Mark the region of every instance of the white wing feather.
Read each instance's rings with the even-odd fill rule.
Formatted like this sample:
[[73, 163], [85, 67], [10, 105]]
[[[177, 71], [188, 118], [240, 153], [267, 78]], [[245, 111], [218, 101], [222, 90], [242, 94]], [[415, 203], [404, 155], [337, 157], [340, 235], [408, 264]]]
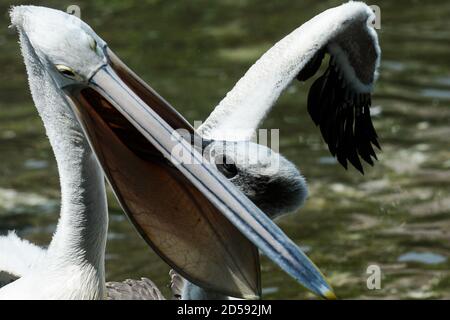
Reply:
[[8, 235], [0, 237], [0, 276], [4, 282], [8, 282], [8, 279], [14, 279], [19, 278], [27, 274], [35, 264], [42, 260], [46, 252], [43, 248], [37, 246], [24, 239], [20, 239], [14, 232], [10, 232]]

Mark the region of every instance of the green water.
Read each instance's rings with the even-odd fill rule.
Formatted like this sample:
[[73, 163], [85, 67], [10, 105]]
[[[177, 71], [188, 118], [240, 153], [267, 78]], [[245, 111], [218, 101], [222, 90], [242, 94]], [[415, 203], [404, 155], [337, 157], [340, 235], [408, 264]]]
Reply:
[[[383, 149], [374, 168], [366, 167], [366, 175], [362, 176], [354, 169], [344, 170], [333, 161], [306, 111], [306, 96], [310, 84], [293, 84], [282, 97], [264, 124], [264, 128], [280, 128], [281, 152], [297, 164], [309, 182], [310, 196], [305, 206], [298, 212], [279, 220], [279, 224], [292, 239], [305, 248], [310, 256], [323, 269], [340, 298], [450, 298], [450, 23], [450, 1], [378, 1], [381, 11], [380, 41], [383, 53], [380, 78], [372, 101], [377, 112], [374, 121]], [[329, 7], [339, 5], [340, 1], [242, 1], [232, 0], [204, 1], [34, 1], [34, 3], [64, 9], [70, 4], [79, 4], [82, 16], [124, 61], [173, 104], [190, 121], [206, 118], [211, 110], [255, 60], [274, 43], [308, 19]], [[29, 93], [15, 33], [8, 29], [7, 9], [12, 4], [1, 0], [0, 7], [0, 234], [15, 228], [19, 235], [42, 245], [49, 244], [59, 212], [59, 183], [54, 158]], [[111, 214], [106, 266], [108, 281], [145, 276], [155, 281], [167, 295], [168, 267], [147, 248], [111, 198]], [[295, 299], [313, 297], [268, 260], [262, 260], [264, 299], [284, 298]], [[365, 269], [372, 264], [380, 265], [383, 274], [380, 290], [367, 290]]]

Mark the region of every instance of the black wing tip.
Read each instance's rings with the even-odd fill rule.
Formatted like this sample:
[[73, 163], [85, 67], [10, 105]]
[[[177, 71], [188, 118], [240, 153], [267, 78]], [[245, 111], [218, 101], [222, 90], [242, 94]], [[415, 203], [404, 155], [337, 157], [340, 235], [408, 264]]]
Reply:
[[[308, 95], [308, 111], [315, 125], [319, 127], [324, 141], [328, 146], [330, 153], [337, 158], [338, 162], [347, 170], [349, 161], [363, 176], [365, 173], [361, 160], [374, 167], [374, 160], [378, 160], [372, 145], [381, 150], [377, 135], [373, 125], [369, 110], [371, 98], [370, 93], [359, 93], [341, 76], [341, 72], [336, 65], [332, 65], [330, 60], [330, 64], [324, 74], [314, 81]], [[318, 69], [317, 62], [320, 55], [316, 55], [315, 59], [310, 60], [307, 70], [303, 73], [299, 75], [298, 79], [304, 79], [309, 74], [313, 68]]]
[[365, 175], [365, 173], [363, 168], [362, 165], [360, 169], [359, 168], [355, 168], [362, 174], [360, 175]]
[[374, 139], [376, 140], [372, 142], [379, 151], [382, 151], [381, 145], [379, 144], [378, 140]]

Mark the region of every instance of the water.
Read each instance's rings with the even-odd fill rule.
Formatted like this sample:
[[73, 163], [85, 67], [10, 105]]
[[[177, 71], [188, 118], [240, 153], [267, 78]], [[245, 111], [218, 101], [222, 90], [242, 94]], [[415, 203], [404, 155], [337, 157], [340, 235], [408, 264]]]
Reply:
[[[377, 1], [382, 13], [380, 37], [383, 54], [380, 78], [374, 96], [374, 120], [383, 148], [375, 167], [366, 167], [366, 175], [362, 176], [355, 169], [343, 170], [329, 155], [306, 111], [306, 94], [311, 83], [300, 85], [296, 83], [284, 94], [264, 124], [264, 128], [280, 128], [281, 152], [297, 164], [309, 182], [310, 196], [307, 203], [300, 211], [279, 220], [279, 224], [294, 241], [308, 249], [308, 253], [329, 278], [340, 298], [450, 298], [450, 230], [450, 66], [449, 62], [450, 46], [450, 3], [446, 1]], [[67, 5], [77, 3], [81, 8], [82, 17], [105, 39], [121, 58], [174, 105], [189, 121], [205, 119], [214, 106], [258, 57], [274, 43], [305, 21], [325, 9], [341, 2], [337, 1], [242, 1], [232, 0], [183, 2], [149, 1], [40, 1], [35, 3], [64, 9]], [[54, 230], [59, 210], [59, 187], [54, 158], [31, 100], [15, 34], [7, 29], [7, 9], [11, 3], [0, 2], [0, 234], [15, 228], [19, 235], [44, 246], [48, 243]], [[145, 276], [155, 281], [167, 295], [168, 267], [146, 247], [122, 214], [111, 195], [110, 231], [107, 252], [107, 279], [115, 280]], [[264, 299], [313, 297], [270, 262], [262, 260]], [[368, 291], [366, 268], [372, 264], [380, 265], [383, 275], [380, 290]]]
[[415, 252], [408, 252], [408, 253], [401, 255], [398, 259], [399, 262], [414, 262], [428, 264], [439, 264], [444, 262], [448, 259], [447, 258], [441, 255], [430, 252], [425, 252], [421, 253]]

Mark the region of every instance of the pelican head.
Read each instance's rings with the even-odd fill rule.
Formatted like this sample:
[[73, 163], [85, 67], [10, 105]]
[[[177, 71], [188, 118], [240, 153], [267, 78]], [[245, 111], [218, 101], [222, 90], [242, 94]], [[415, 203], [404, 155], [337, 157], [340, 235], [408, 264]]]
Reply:
[[87, 83], [94, 73], [102, 66], [106, 64], [107, 59], [103, 50], [105, 43], [89, 26], [81, 21], [76, 17], [68, 14], [64, 14], [60, 11], [42, 7], [32, 6], [18, 6], [11, 9], [11, 22], [20, 32], [22, 45], [29, 45], [31, 52], [51, 75], [57, 86], [61, 88], [73, 83]]
[[273, 219], [280, 215], [298, 209], [304, 202], [307, 196], [307, 185], [305, 180], [295, 165], [280, 154], [265, 146], [249, 141], [213, 141], [206, 150], [207, 157], [212, 161], [220, 172], [224, 175], [246, 195], [262, 210]]
[[[209, 163], [201, 160], [202, 156], [185, 138], [174, 139], [173, 133], [180, 128], [197, 134], [185, 119], [117, 57], [89, 26], [74, 16], [52, 9], [30, 6], [19, 6], [11, 10], [12, 24], [19, 30], [22, 48], [29, 75], [37, 75], [45, 84], [37, 84], [32, 97], [39, 102], [42, 109], [50, 98], [59, 103], [58, 113], [63, 117], [75, 117], [84, 136], [88, 142], [124, 210], [144, 240], [176, 271], [191, 282], [206, 289], [237, 297], [256, 298], [261, 294], [258, 248], [287, 272], [312, 291], [324, 297], [333, 297], [331, 288], [317, 268], [291, 240], [251, 201]], [[173, 158], [172, 150], [177, 147], [187, 150], [197, 162], [187, 164], [180, 158]], [[245, 186], [245, 178], [243, 174], [241, 186]], [[261, 174], [268, 170], [264, 165]], [[281, 161], [283, 169], [288, 167]], [[263, 162], [270, 162], [270, 157]]]

